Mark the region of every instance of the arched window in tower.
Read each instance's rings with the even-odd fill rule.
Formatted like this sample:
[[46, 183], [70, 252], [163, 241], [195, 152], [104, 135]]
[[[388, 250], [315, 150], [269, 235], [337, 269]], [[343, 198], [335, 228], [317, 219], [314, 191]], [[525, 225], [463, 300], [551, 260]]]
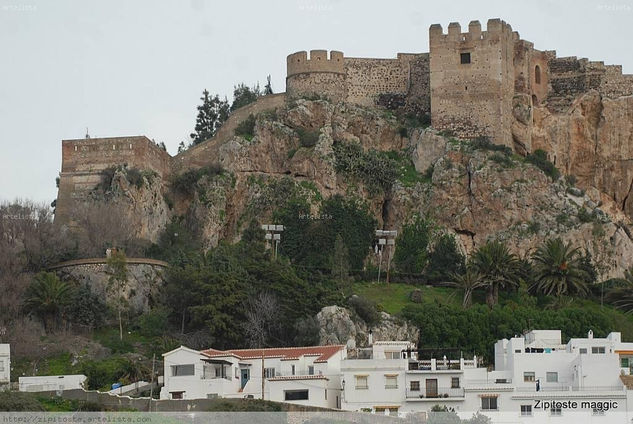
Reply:
[[535, 68], [535, 82], [536, 84], [540, 84], [541, 82], [541, 73], [540, 66], [536, 65]]

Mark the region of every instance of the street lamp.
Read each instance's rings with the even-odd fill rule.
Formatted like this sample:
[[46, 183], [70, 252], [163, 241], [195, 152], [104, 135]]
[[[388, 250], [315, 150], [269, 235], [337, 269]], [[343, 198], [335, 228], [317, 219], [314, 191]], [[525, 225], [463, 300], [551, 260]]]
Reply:
[[276, 224], [266, 224], [261, 227], [265, 232], [265, 240], [274, 244], [273, 256], [276, 260], [278, 253], [278, 247], [281, 238], [281, 234], [284, 230], [284, 226]]
[[376, 230], [375, 234], [378, 240], [375, 250], [379, 257], [378, 283], [380, 280], [380, 276], [382, 260], [382, 255], [383, 249], [386, 249], [387, 257], [387, 268], [386, 283], [389, 284], [390, 274], [390, 265], [392, 254], [393, 249], [395, 245], [395, 239], [397, 236], [397, 230]]

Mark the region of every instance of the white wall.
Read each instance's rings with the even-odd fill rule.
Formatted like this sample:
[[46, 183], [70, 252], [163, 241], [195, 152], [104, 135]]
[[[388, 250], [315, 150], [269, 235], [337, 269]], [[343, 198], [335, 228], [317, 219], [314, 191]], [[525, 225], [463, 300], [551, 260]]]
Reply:
[[19, 391], [26, 392], [53, 391], [62, 390], [81, 389], [87, 378], [85, 375], [63, 375], [59, 376], [43, 376], [19, 377]]
[[10, 344], [0, 344], [0, 386], [7, 385], [10, 381]]

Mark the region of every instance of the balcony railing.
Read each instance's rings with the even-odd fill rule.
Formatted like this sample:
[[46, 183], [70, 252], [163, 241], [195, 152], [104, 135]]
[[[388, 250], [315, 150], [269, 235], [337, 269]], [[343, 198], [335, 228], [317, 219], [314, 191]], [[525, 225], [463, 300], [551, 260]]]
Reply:
[[425, 388], [421, 388], [421, 390], [413, 390], [409, 388], [407, 389], [406, 394], [407, 398], [410, 399], [418, 398], [423, 399], [442, 399], [459, 398], [464, 397], [464, 388], [443, 388], [441, 387], [436, 390], [426, 390]]
[[507, 385], [512, 383], [512, 378], [499, 378], [497, 379], [479, 380], [473, 379], [469, 380], [465, 380], [464, 384], [467, 386], [474, 386], [497, 385]]
[[461, 359], [453, 360], [441, 360], [432, 359], [428, 360], [413, 360], [408, 362], [408, 371], [440, 371], [461, 370], [464, 368], [474, 368], [476, 363], [472, 360], [465, 360]]

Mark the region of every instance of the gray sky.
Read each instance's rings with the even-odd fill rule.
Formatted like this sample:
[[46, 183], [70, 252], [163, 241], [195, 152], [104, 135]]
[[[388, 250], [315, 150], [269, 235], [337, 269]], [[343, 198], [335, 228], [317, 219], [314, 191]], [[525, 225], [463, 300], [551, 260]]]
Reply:
[[260, 1], [156, 0], [69, 1], [65, 0], [0, 0], [0, 200], [23, 198], [49, 202], [56, 197], [55, 179], [61, 167], [61, 139], [84, 137], [87, 126], [92, 137], [142, 134], [166, 143], [172, 155], [194, 127], [196, 109], [202, 89], [230, 97], [234, 83], [263, 84], [270, 73], [275, 93], [285, 90], [285, 57], [294, 51], [315, 49], [342, 50], [346, 56], [369, 57], [394, 57], [397, 52], [428, 52], [428, 26], [440, 22], [445, 29], [450, 21], [459, 21], [465, 29], [470, 20], [479, 19], [484, 27], [488, 17], [501, 17], [538, 49], [557, 50], [559, 56], [576, 55], [623, 66], [625, 73], [633, 73], [631, 24], [633, 20], [633, 0], [574, 1], [570, 0], [489, 1], [321, 0]]

